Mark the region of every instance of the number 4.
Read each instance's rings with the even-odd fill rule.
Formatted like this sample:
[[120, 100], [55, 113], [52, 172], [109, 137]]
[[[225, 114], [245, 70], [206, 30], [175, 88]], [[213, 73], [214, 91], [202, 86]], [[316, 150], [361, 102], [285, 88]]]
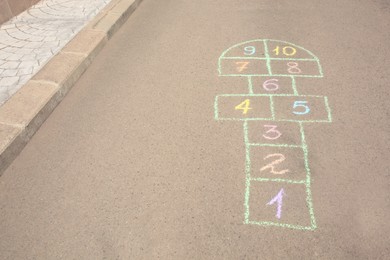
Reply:
[[241, 103], [235, 107], [235, 110], [243, 110], [242, 112], [243, 114], [247, 114], [248, 110], [253, 109], [251, 108], [250, 107], [250, 101], [251, 100], [247, 99], [245, 100]]

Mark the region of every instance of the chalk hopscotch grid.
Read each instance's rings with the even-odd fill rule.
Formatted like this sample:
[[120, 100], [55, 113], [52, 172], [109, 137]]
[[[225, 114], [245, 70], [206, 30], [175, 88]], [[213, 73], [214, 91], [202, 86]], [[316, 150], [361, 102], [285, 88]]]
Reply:
[[[271, 66], [271, 60], [283, 60], [290, 61], [294, 60], [299, 61], [315, 61], [317, 64], [319, 72], [319, 75], [294, 75], [294, 77], [317, 78], [323, 77], [323, 70], [318, 58], [314, 54], [308, 50], [304, 48], [294, 44], [284, 41], [275, 40], [269, 39], [265, 39], [263, 40], [253, 40], [240, 43], [234, 45], [223, 52], [218, 61], [218, 68], [219, 76], [234, 76], [238, 77], [259, 76], [270, 76], [287, 77], [291, 77], [291, 74], [273, 74]], [[268, 74], [223, 74], [221, 67], [221, 61], [227, 59], [245, 59], [266, 60]], [[303, 50], [313, 57], [311, 58], [280, 58], [270, 57], [268, 47], [268, 42], [277, 42], [287, 44], [295, 47], [299, 49]], [[244, 57], [246, 56], [240, 57], [225, 57], [225, 54], [236, 47], [243, 45], [247, 43], [253, 43], [255, 42], [263, 42], [264, 49], [264, 53], [265, 57]]]
[[[245, 164], [246, 186], [244, 207], [245, 205], [244, 223], [262, 226], [275, 226], [301, 230], [315, 230], [317, 226], [314, 213], [311, 190], [311, 173], [308, 158], [308, 147], [307, 147], [303, 123], [326, 122], [332, 122], [331, 110], [326, 96], [310, 95], [299, 95], [296, 86], [295, 77], [313, 77], [311, 78], [323, 77], [322, 68], [317, 57], [307, 50], [294, 44], [283, 41], [276, 41], [283, 43], [302, 49], [314, 57], [313, 59], [285, 58], [270, 58], [268, 50], [267, 42], [272, 40], [267, 39], [265, 40], [253, 40], [237, 44], [224, 51], [218, 62], [218, 71], [221, 76], [241, 76], [248, 77], [248, 89], [249, 94], [224, 94], [216, 96], [214, 104], [214, 116], [216, 120], [234, 120], [243, 121], [245, 152]], [[311, 226], [295, 225], [286, 223], [267, 221], [254, 221], [250, 220], [250, 210], [249, 206], [251, 181], [268, 182], [274, 182], [294, 184], [305, 184], [306, 190], [306, 203], [309, 211]], [[306, 180], [293, 180], [277, 178], [251, 178], [251, 163], [250, 146], [278, 147], [293, 148], [300, 148], [303, 150], [306, 175]], [[221, 74], [221, 59], [240, 59], [243, 57], [223, 57], [228, 51], [236, 47], [248, 43], [258, 42], [262, 41], [265, 50], [265, 58], [255, 58], [267, 61], [267, 67], [269, 74], [255, 74], [251, 75], [235, 74]], [[325, 106], [328, 116], [328, 120], [301, 120], [275, 119], [275, 114], [273, 96], [315, 97], [320, 98], [324, 98]], [[250, 143], [248, 133], [249, 133], [248, 124], [252, 120], [264, 120], [297, 122], [299, 126], [301, 138], [301, 145], [277, 144]], [[218, 99], [222, 96], [268, 96], [270, 99], [270, 106], [272, 118], [219, 118]], [[271, 76], [290, 77], [292, 81], [292, 87], [294, 94], [253, 94], [253, 89], [252, 76]], [[272, 59], [279, 60], [308, 60], [317, 62], [320, 75], [296, 75], [272, 74], [270, 62]]]
[[[332, 122], [331, 110], [328, 102], [328, 98], [326, 96], [314, 95], [298, 95], [298, 93], [295, 86], [293, 87], [295, 94], [221, 94], [216, 96], [214, 104], [214, 116], [215, 120], [239, 121], [251, 121], [255, 120], [264, 121], [289, 122], [293, 122], [322, 123], [328, 123]], [[273, 102], [273, 97], [277, 96], [286, 97], [307, 97], [322, 98], [324, 99], [325, 107], [327, 114], [328, 120], [306, 120], [284, 119], [279, 119], [275, 118], [275, 110]], [[219, 109], [218, 105], [219, 97], [235, 97], [233, 96], [252, 97], [270, 97], [270, 104], [271, 118], [223, 118], [219, 117]], [[295, 85], [295, 79], [293, 84]], [[251, 82], [251, 80], [248, 81]]]

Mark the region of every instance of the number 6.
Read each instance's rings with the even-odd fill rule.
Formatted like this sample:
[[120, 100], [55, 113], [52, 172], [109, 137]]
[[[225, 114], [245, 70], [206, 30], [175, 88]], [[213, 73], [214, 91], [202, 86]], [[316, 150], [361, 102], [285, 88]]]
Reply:
[[309, 108], [307, 103], [309, 102], [307, 101], [295, 101], [293, 107], [293, 109], [302, 108], [305, 110], [303, 111], [293, 111], [294, 114], [299, 115], [304, 115], [309, 113], [310, 112], [310, 108]]
[[266, 80], [263, 84], [263, 88], [268, 91], [276, 91], [279, 87], [279, 85], [275, 82], [278, 82], [278, 79], [270, 79]]

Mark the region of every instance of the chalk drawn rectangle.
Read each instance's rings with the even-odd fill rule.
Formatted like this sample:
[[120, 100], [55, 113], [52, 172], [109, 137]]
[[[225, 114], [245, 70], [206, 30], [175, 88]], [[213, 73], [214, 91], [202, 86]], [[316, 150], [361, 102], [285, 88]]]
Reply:
[[270, 66], [272, 71], [272, 75], [276, 76], [279, 75], [287, 75], [297, 77], [323, 77], [322, 69], [318, 61], [313, 59], [313, 60], [298, 60], [286, 59], [288, 60], [282, 59], [270, 59]]
[[[251, 181], [250, 185], [249, 206], [247, 214], [247, 224], [251, 224], [263, 226], [276, 226], [304, 230], [314, 230], [316, 227], [314, 216], [311, 206], [307, 204], [308, 190], [305, 184], [282, 183], [276, 182], [271, 182]], [[272, 201], [277, 195], [282, 195], [282, 198], [279, 198], [280, 208], [278, 208], [278, 203], [272, 203]], [[281, 194], [281, 190], [284, 192]]]
[[274, 96], [272, 100], [274, 110], [274, 116], [275, 120], [280, 121], [288, 121], [311, 122], [331, 122], [331, 112], [329, 107], [327, 98], [322, 96], [306, 96], [302, 95], [298, 96], [287, 95], [285, 96]]
[[255, 120], [271, 119], [271, 111], [270, 98], [267, 96], [241, 95], [239, 94], [237, 95], [221, 95], [216, 97], [215, 104], [215, 120], [246, 120], [248, 119]]
[[301, 138], [300, 127], [298, 123], [294, 122], [286, 122], [264, 121], [248, 121], [248, 139], [249, 145], [255, 146], [259, 146], [294, 147], [301, 147]]
[[267, 74], [268, 72], [266, 59], [252, 58], [244, 58], [236, 59], [224, 58], [220, 60], [220, 74], [225, 76], [230, 75], [240, 75], [244, 76], [249, 75], [258, 75]]
[[285, 77], [269, 76], [265, 76], [263, 77], [251, 77], [251, 84], [253, 92], [253, 93], [260, 94], [294, 94], [295, 80], [291, 77]]
[[281, 182], [284, 180], [289, 180], [290, 182], [305, 183], [306, 179], [306, 173], [304, 152], [302, 148], [294, 147], [279, 147], [257, 146], [249, 146], [250, 160], [250, 165], [251, 179], [266, 179]]
[[[214, 116], [216, 120], [222, 120], [245, 121], [250, 121], [254, 120], [265, 121], [269, 121], [271, 120], [277, 122], [296, 122], [317, 123], [327, 123], [332, 122], [331, 110], [329, 106], [327, 96], [309, 95], [299, 95], [299, 96], [287, 94], [273, 94], [275, 95], [265, 94], [224, 94], [216, 96], [214, 104]], [[275, 117], [273, 118], [271, 113], [271, 116], [266, 118], [262, 117], [256, 118], [245, 117], [235, 118], [225, 118], [220, 116], [219, 113], [218, 100], [222, 97], [228, 97], [230, 96], [241, 96], [246, 97], [244, 96], [251, 97], [249, 96], [255, 97], [259, 96], [264, 97], [269, 97], [272, 101], [271, 112], [273, 112]], [[304, 98], [316, 98], [323, 99], [325, 107], [327, 114], [326, 118], [322, 119], [312, 119], [305, 117], [300, 117], [284, 118], [279, 116], [280, 112], [278, 108], [275, 108], [275, 99], [277, 101], [278, 97]]]

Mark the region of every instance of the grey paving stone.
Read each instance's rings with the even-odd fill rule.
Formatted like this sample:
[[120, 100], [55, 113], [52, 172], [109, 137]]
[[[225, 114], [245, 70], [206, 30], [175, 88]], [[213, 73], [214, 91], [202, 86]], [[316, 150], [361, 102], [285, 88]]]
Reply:
[[31, 78], [55, 55], [104, 7], [112, 0], [42, 0], [28, 10], [15, 17], [6, 23], [0, 26], [0, 107], [13, 94]]

